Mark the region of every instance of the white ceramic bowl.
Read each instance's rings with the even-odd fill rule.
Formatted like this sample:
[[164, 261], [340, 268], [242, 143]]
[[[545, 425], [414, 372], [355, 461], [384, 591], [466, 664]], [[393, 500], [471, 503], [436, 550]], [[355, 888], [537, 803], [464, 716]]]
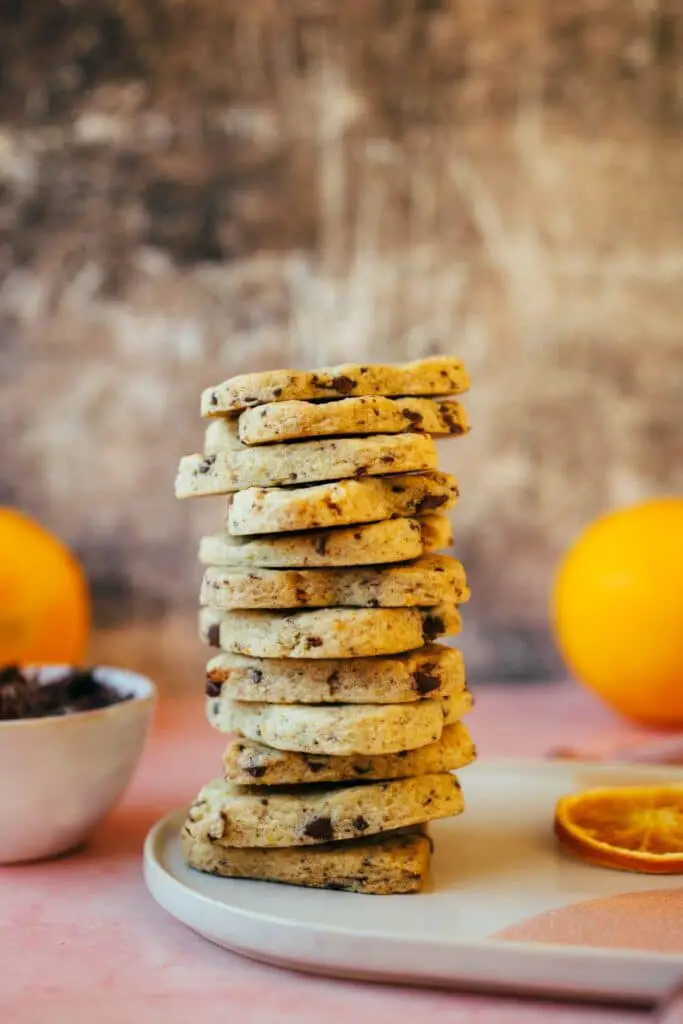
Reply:
[[[155, 701], [155, 686], [148, 678], [122, 669], [102, 667], [95, 670], [96, 677], [113, 690], [133, 697], [107, 707], [61, 716], [0, 721], [0, 864], [41, 859], [68, 851], [85, 841], [119, 798], [132, 775], [141, 753]], [[51, 667], [40, 670], [44, 679], [64, 671], [64, 667]]]

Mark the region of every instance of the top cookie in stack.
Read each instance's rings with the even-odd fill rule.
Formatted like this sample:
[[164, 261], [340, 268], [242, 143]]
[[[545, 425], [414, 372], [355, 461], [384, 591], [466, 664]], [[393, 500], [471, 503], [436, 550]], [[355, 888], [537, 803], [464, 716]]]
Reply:
[[213, 873], [372, 892], [407, 892], [421, 887], [430, 857], [424, 823], [463, 810], [460, 788], [450, 771], [474, 759], [474, 747], [460, 719], [471, 707], [461, 654], [432, 641], [461, 628], [457, 605], [470, 596], [461, 564], [437, 552], [453, 541], [446, 513], [458, 496], [454, 478], [438, 471], [434, 437], [458, 436], [468, 431], [466, 412], [451, 396], [466, 391], [470, 380], [458, 359], [435, 358], [400, 366], [347, 365], [313, 372], [278, 371], [238, 376], [203, 393], [202, 414], [210, 418], [203, 453], [182, 458], [176, 484], [177, 497], [229, 494], [224, 530], [200, 541], [200, 559], [206, 568], [201, 591], [200, 636], [223, 652], [208, 663], [207, 714], [215, 728], [240, 734], [225, 750], [223, 780], [211, 783], [198, 796], [184, 829], [183, 842], [189, 864]]

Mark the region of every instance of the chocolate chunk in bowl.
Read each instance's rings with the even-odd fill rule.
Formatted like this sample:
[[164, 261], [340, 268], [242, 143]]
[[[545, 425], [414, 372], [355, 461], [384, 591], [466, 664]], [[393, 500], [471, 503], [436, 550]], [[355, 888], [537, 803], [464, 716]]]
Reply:
[[64, 715], [99, 709], [131, 699], [134, 695], [119, 692], [98, 678], [96, 670], [71, 668], [47, 670], [47, 677], [34, 670], [21, 668], [15, 664], [0, 668], [0, 721]]

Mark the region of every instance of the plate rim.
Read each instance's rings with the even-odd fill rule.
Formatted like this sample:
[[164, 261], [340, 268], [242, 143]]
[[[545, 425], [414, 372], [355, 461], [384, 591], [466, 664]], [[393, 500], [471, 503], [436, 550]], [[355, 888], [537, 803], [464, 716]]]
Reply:
[[[434, 950], [511, 957], [532, 961], [541, 958], [568, 965], [588, 960], [626, 969], [647, 964], [662, 969], [670, 968], [678, 977], [683, 969], [683, 956], [679, 953], [659, 953], [652, 951], [490, 938], [467, 941], [455, 938], [441, 937], [437, 939], [421, 938], [418, 945], [427, 951]], [[155, 890], [159, 879], [180, 896], [215, 909], [217, 904], [213, 898], [192, 888], [169, 871], [158, 854], [160, 845], [167, 842], [165, 834], [178, 828], [190, 805], [186, 804], [172, 809], [155, 822], [146, 835], [143, 847], [144, 876], [147, 887], [155, 901], [191, 930], [210, 941], [211, 937], [175, 915], [159, 898]], [[562, 765], [577, 771], [585, 770], [638, 776], [673, 776], [673, 784], [683, 781], [683, 768], [653, 765], [620, 764], [615, 762], [508, 758], [484, 758], [477, 764], [480, 770], [514, 768], [519, 771]], [[285, 928], [291, 932], [303, 930], [312, 937], [332, 936], [339, 939], [359, 939], [359, 933], [344, 925], [301, 922], [270, 912], [225, 904], [222, 909], [235, 920], [250, 921], [267, 928]], [[659, 997], [654, 994], [605, 993], [575, 992], [570, 988], [548, 987], [545, 994], [572, 1000], [618, 1001], [623, 1005], [649, 1006]], [[417, 942], [409, 932], [391, 932], [373, 929], [362, 931], [362, 941], [402, 947], [408, 942]], [[306, 964], [305, 958], [292, 958], [290, 963], [280, 960], [280, 964], [300, 971], [333, 977], [363, 977], [362, 971], [350, 974], [332, 966], [328, 968]], [[483, 990], [513, 994], [541, 992], [543, 986], [528, 983], [514, 989], [507, 985], [492, 983]], [[260, 957], [235, 945], [226, 947], [247, 958], [273, 964], [279, 961], [271, 955]], [[418, 976], [418, 980], [406, 983], [432, 987], [443, 987], [449, 983]], [[400, 984], [396, 978], [379, 978], [371, 972], [366, 978]], [[453, 979], [452, 987], [467, 990], [468, 984]], [[482, 991], [482, 987], [473, 983], [468, 987], [473, 991]]]

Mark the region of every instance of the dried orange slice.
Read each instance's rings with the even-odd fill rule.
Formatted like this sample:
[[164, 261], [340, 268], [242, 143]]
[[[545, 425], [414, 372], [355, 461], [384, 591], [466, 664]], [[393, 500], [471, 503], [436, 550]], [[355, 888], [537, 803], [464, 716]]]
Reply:
[[556, 834], [563, 845], [582, 858], [594, 864], [620, 870], [657, 874], [683, 873], [683, 785], [662, 786], [616, 787], [593, 789], [566, 796], [557, 802], [554, 822]]

